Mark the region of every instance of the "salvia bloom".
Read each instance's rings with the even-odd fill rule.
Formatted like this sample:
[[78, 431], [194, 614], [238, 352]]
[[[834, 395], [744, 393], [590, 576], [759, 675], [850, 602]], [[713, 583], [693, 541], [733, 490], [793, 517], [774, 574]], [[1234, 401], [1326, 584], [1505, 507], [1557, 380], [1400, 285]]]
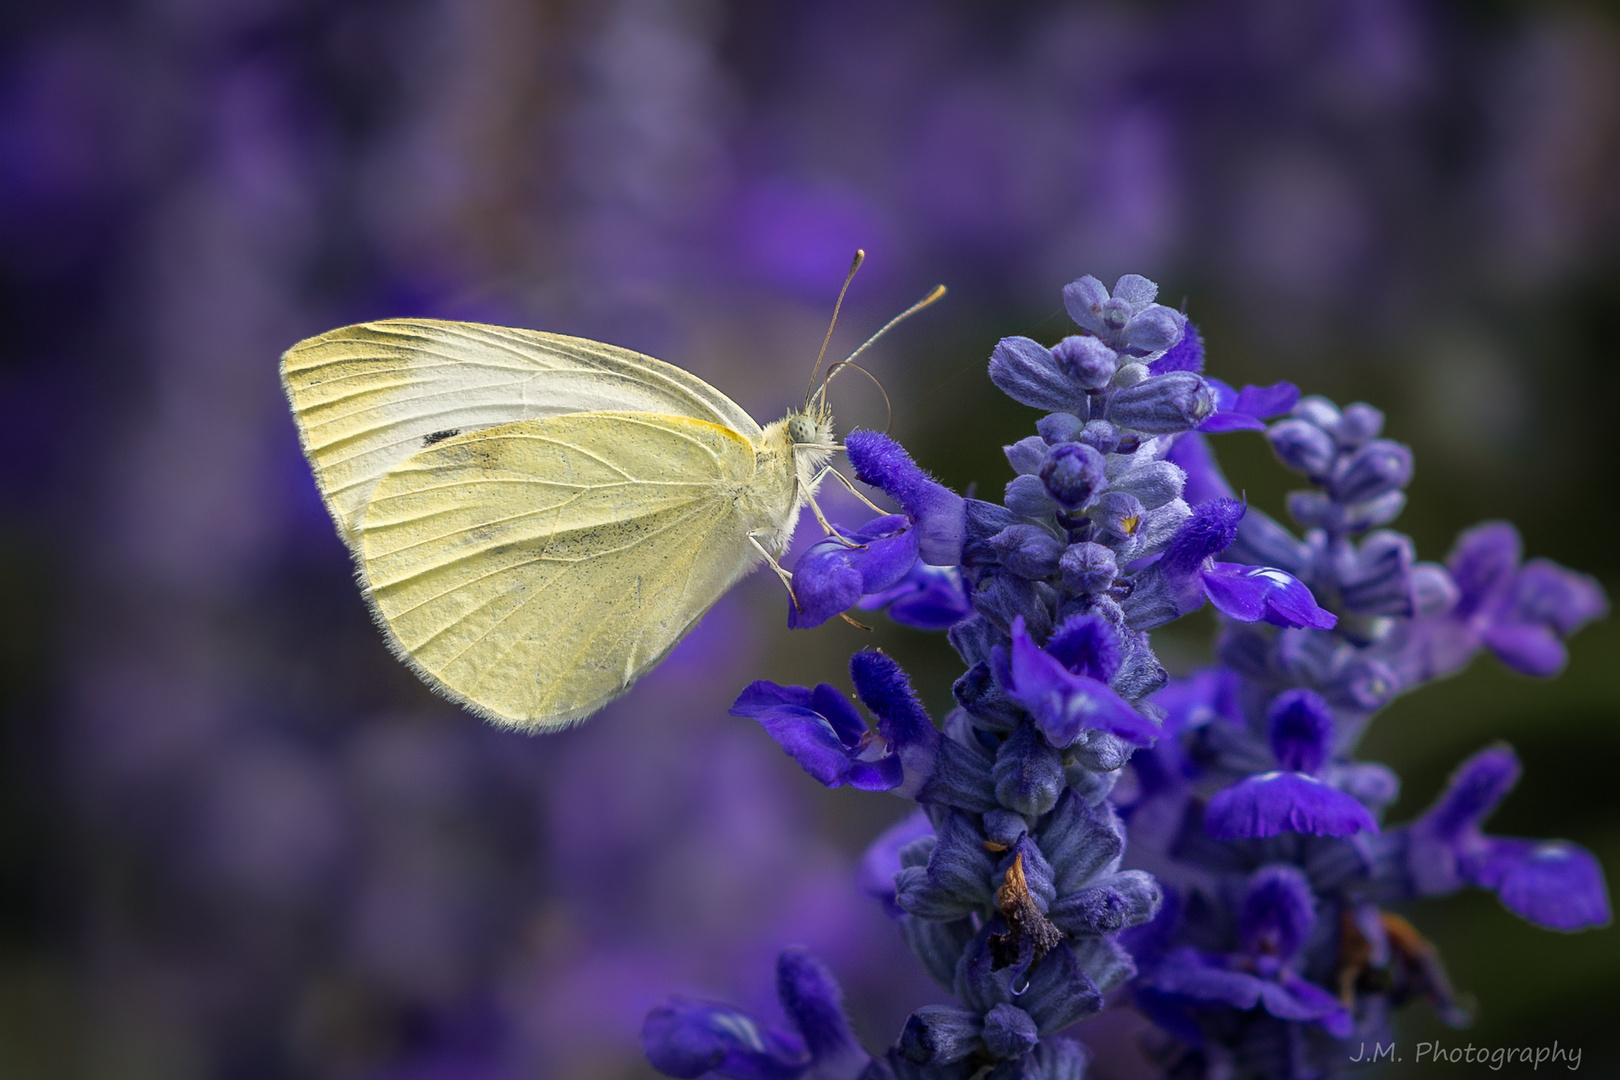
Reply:
[[[1088, 1055], [1062, 1032], [1117, 990], [1159, 1026], [1151, 1049], [1171, 1076], [1288, 1079], [1332, 1075], [1349, 1057], [1344, 1040], [1387, 1041], [1392, 1007], [1424, 995], [1453, 1023], [1462, 1020], [1433, 947], [1388, 905], [1471, 886], [1493, 889], [1513, 912], [1549, 928], [1575, 931], [1610, 919], [1600, 867], [1576, 845], [1487, 835], [1481, 824], [1518, 778], [1518, 763], [1506, 746], [1489, 747], [1462, 765], [1440, 802], [1412, 823], [1381, 824], [1398, 782], [1386, 768], [1351, 757], [1370, 716], [1399, 693], [1461, 667], [1483, 648], [1525, 674], [1552, 675], [1565, 663], [1564, 638], [1606, 609], [1595, 582], [1542, 561], [1524, 563], [1512, 527], [1489, 524], [1464, 535], [1446, 565], [1417, 562], [1410, 540], [1385, 528], [1404, 507], [1411, 452], [1381, 435], [1382, 415], [1365, 404], [1342, 409], [1283, 384], [1237, 390], [1203, 375], [1203, 342], [1185, 316], [1156, 302], [1153, 282], [1128, 274], [1111, 291], [1089, 276], [1063, 290], [1078, 332], [1048, 347], [1022, 336], [1003, 339], [990, 356], [990, 377], [1005, 394], [1043, 412], [1032, 435], [1004, 449], [1014, 474], [999, 503], [962, 498], [936, 482], [887, 436], [855, 431], [845, 443], [856, 477], [888, 494], [901, 508], [811, 546], [795, 567], [790, 624], [810, 627], [859, 605], [916, 628], [944, 631], [966, 668], [952, 689], [957, 706], [936, 727], [895, 661], [871, 648], [853, 656], [849, 671], [862, 711], [836, 688], [752, 684], [732, 712], [755, 720], [817, 781], [903, 795], [919, 807], [875, 842], [860, 865], [859, 886], [884, 906], [922, 967], [956, 1002], [916, 1009], [892, 1045], [875, 1056], [853, 1043], [831, 974], [797, 950], [782, 953], [777, 988], [792, 1030], [777, 1030], [723, 1005], [674, 1000], [649, 1015], [642, 1036], [650, 1062], [669, 1076], [865, 1080], [1080, 1080]], [[1206, 445], [1207, 434], [1263, 429], [1282, 460], [1312, 484], [1289, 502], [1303, 538], [1235, 499]], [[1217, 666], [1172, 682], [1155, 656], [1147, 632], [1208, 604], [1222, 616]], [[1127, 825], [1137, 840], [1131, 858], [1154, 872], [1125, 866]]]

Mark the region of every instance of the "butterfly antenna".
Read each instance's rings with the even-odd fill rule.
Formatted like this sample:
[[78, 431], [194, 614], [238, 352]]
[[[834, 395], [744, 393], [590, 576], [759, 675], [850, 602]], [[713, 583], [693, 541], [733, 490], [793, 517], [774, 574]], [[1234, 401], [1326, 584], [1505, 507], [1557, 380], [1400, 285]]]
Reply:
[[805, 399], [805, 407], [808, 408], [815, 389], [815, 381], [836, 325], [842, 303], [855, 274], [862, 264], [865, 257], [864, 249], [857, 249], [836, 301], [834, 311], [811, 375]]
[[829, 372], [829, 380], [833, 371], [848, 367], [854, 369], [867, 377], [879, 391], [884, 400], [887, 414], [884, 431], [885, 435], [891, 430], [893, 417], [892, 402], [886, 390], [876, 376], [867, 369], [846, 359], [839, 362]]
[[936, 286], [923, 298], [893, 318], [869, 338], [848, 357], [832, 365], [824, 378], [819, 391], [820, 399], [824, 401], [828, 384], [839, 369], [846, 366], [853, 366], [852, 361], [899, 323], [935, 303], [945, 295], [946, 287], [942, 284]]

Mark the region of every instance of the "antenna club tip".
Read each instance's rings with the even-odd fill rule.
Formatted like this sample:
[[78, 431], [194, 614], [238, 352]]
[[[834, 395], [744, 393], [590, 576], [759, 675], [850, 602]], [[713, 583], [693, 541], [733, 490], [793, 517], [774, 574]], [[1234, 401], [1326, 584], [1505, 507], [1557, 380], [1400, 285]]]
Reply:
[[852, 263], [852, 267], [859, 267], [863, 262], [866, 256], [866, 251], [862, 248], [857, 248]]

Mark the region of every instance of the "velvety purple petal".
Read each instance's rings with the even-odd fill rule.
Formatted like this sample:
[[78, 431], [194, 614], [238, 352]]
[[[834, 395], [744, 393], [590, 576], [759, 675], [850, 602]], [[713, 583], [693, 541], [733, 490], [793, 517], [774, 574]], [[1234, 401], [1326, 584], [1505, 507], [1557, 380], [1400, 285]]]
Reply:
[[895, 902], [895, 876], [900, 870], [899, 852], [903, 847], [920, 838], [933, 835], [933, 828], [924, 810], [918, 809], [879, 835], [867, 848], [858, 864], [856, 875], [857, 886], [866, 895], [881, 901], [891, 917], [899, 917], [903, 912]]
[[1174, 679], [1148, 699], [1166, 712], [1163, 724], [1165, 734], [1176, 734], [1219, 718], [1237, 723], [1242, 716], [1237, 698], [1240, 678], [1226, 667], [1210, 667], [1183, 678]]
[[856, 1044], [844, 1012], [841, 990], [829, 969], [801, 948], [788, 948], [780, 954], [777, 964], [777, 996], [785, 1014], [801, 1036], [816, 1067], [817, 1076], [857, 1076], [869, 1058]]
[[845, 782], [853, 789], [869, 791], [890, 791], [900, 786], [904, 778], [904, 770], [901, 758], [891, 752], [871, 760], [854, 759], [850, 762]]
[[1272, 582], [1251, 577], [1248, 573], [1249, 568], [1237, 564], [1215, 563], [1213, 569], [1203, 571], [1200, 575], [1207, 597], [1216, 609], [1229, 617], [1247, 622], [1261, 621], [1266, 613], [1266, 597], [1272, 586]]
[[1449, 778], [1446, 788], [1434, 805], [1419, 821], [1423, 830], [1443, 840], [1453, 841], [1466, 830], [1476, 829], [1514, 787], [1521, 775], [1521, 767], [1511, 747], [1499, 743], [1477, 752], [1458, 766]]
[[1567, 649], [1552, 628], [1541, 624], [1509, 622], [1487, 625], [1480, 633], [1485, 645], [1508, 667], [1525, 675], [1540, 677], [1550, 677], [1559, 673], [1568, 661]]
[[1247, 778], [1213, 795], [1205, 808], [1205, 832], [1218, 839], [1228, 840], [1276, 836], [1286, 830], [1311, 835], [1348, 836], [1360, 831], [1378, 832], [1378, 827], [1367, 809], [1351, 796], [1303, 773], [1271, 772]]
[[866, 545], [865, 557], [857, 563], [862, 575], [861, 587], [863, 595], [880, 592], [896, 585], [918, 561], [918, 534], [913, 528], [906, 527], [897, 531], [868, 539], [857, 534], [856, 540]]
[[1267, 727], [1269, 743], [1281, 769], [1288, 771], [1316, 774], [1328, 756], [1334, 733], [1333, 714], [1326, 701], [1311, 689], [1297, 688], [1278, 695], [1267, 710]]
[[934, 585], [897, 600], [890, 605], [888, 611], [889, 617], [899, 624], [927, 631], [948, 630], [972, 615], [973, 609], [959, 581]]
[[1252, 416], [1236, 412], [1217, 412], [1198, 424], [1196, 431], [1206, 434], [1221, 434], [1236, 431], [1264, 431], [1267, 426], [1264, 422]]
[[864, 596], [858, 605], [864, 610], [886, 609], [890, 618], [900, 624], [926, 630], [946, 630], [967, 618], [974, 612], [957, 568], [931, 566], [918, 559], [899, 582], [884, 590]]
[[758, 719], [769, 735], [810, 775], [825, 786], [836, 787], [848, 782], [851, 765], [850, 753], [826, 719], [813, 711], [792, 706], [781, 706], [761, 714]]
[[654, 1008], [644, 1020], [641, 1035], [642, 1047], [650, 1064], [665, 1075], [690, 1080], [713, 1073], [729, 1080], [791, 1080], [803, 1074], [812, 1061], [801, 1039], [791, 1033], [765, 1028], [747, 1014], [720, 1004], [672, 999]]
[[1246, 385], [1238, 394], [1232, 411], [1263, 419], [1267, 419], [1290, 412], [1298, 402], [1300, 395], [1297, 385], [1287, 382], [1279, 382], [1268, 387]]
[[864, 649], [851, 656], [850, 671], [857, 695], [878, 720], [879, 731], [896, 749], [918, 744], [931, 746], [937, 743], [940, 735], [913, 690], [905, 673], [893, 659], [876, 649]]
[[1585, 624], [1606, 614], [1609, 606], [1604, 591], [1595, 579], [1566, 569], [1544, 558], [1526, 562], [1513, 581], [1507, 607], [1515, 621], [1546, 623], [1564, 637], [1568, 637]]
[[868, 732], [868, 726], [851, 701], [838, 689], [822, 682], [811, 691], [809, 708], [825, 718], [846, 747], [853, 747], [859, 744]]
[[738, 697], [728, 711], [733, 717], [756, 718], [767, 710], [782, 705], [790, 705], [808, 709], [811, 705], [813, 691], [809, 688], [794, 686], [782, 686], [766, 680], [759, 680], [749, 685]]
[[1546, 928], [1567, 931], [1607, 925], [1612, 917], [1602, 870], [1595, 858], [1582, 847], [1563, 841], [1536, 842], [1506, 838], [1489, 838], [1486, 856], [1470, 869], [1474, 883], [1496, 890], [1504, 906], [1528, 920]]
[[914, 463], [904, 448], [887, 436], [877, 432], [853, 431], [845, 439], [845, 451], [859, 479], [884, 491], [898, 502], [914, 525], [920, 558], [931, 565], [952, 566], [960, 562], [965, 530], [965, 507], [963, 498], [937, 482]]
[[1222, 380], [1205, 375], [1205, 381], [1211, 388], [1217, 411], [1229, 411], [1234, 407], [1238, 399], [1238, 392]]
[[1267, 983], [1251, 974], [1230, 970], [1209, 961], [1192, 948], [1183, 947], [1170, 951], [1154, 970], [1148, 981], [1153, 988], [1161, 992], [1199, 1000], [1216, 1002], [1244, 1010], [1256, 1008]]
[[865, 558], [861, 549], [853, 548], [832, 538], [827, 538], [811, 546], [793, 567], [793, 593], [789, 603], [788, 626], [797, 629], [817, 626], [854, 606], [863, 593], [863, 575], [858, 563]]
[[1201, 372], [1204, 364], [1204, 348], [1200, 333], [1191, 321], [1185, 321], [1181, 339], [1167, 350], [1160, 358], [1149, 365], [1150, 374], [1157, 375], [1175, 371]]
[[1302, 947], [1315, 923], [1315, 898], [1308, 879], [1302, 870], [1292, 865], [1276, 864], [1262, 867], [1252, 875], [1242, 901], [1239, 913], [1239, 930], [1245, 952], [1255, 956], [1264, 955], [1285, 963], [1292, 959]]
[[1083, 728], [1105, 730], [1137, 745], [1147, 745], [1159, 735], [1158, 727], [1141, 715], [1103, 682], [1070, 672], [1064, 665], [1032, 641], [1020, 615], [1012, 625], [1012, 646], [1007, 661], [1007, 673], [1011, 684], [1005, 687], [1011, 697], [1030, 712], [1049, 741], [1060, 748], [1073, 742]]
[[1297, 578], [1281, 570], [1265, 567], [1247, 567], [1237, 564], [1216, 562], [1211, 569], [1203, 571], [1201, 575], [1210, 602], [1222, 613], [1242, 621], [1264, 621], [1279, 626], [1330, 629], [1337, 624], [1337, 617], [1319, 606], [1307, 586]]
[[1087, 613], [1071, 616], [1055, 629], [1047, 645], [1047, 651], [1070, 671], [1107, 683], [1118, 670], [1121, 662], [1121, 649], [1117, 634], [1107, 622], [1097, 615]]
[[902, 579], [917, 560], [918, 536], [906, 518], [900, 515], [886, 515], [872, 519], [854, 531], [840, 530], [841, 536], [829, 536], [810, 546], [794, 567], [793, 600], [788, 607], [790, 628], [814, 627], [855, 605], [863, 594], [887, 589]]
[[1281, 1019], [1297, 1021], [1317, 1021], [1331, 1034], [1339, 1038], [1348, 1038], [1353, 1028], [1353, 1017], [1336, 996], [1325, 989], [1295, 975], [1286, 974], [1277, 983], [1269, 985], [1263, 996], [1263, 1004], [1267, 1012]]
[[1447, 566], [1460, 592], [1456, 612], [1459, 617], [1468, 617], [1507, 586], [1521, 558], [1522, 546], [1517, 530], [1510, 524], [1503, 522], [1488, 522], [1461, 533], [1447, 560]]
[[1178, 528], [1167, 543], [1161, 561], [1165, 573], [1179, 579], [1195, 573], [1204, 565], [1206, 560], [1223, 551], [1236, 540], [1239, 524], [1246, 512], [1244, 504], [1235, 499], [1217, 498], [1200, 503], [1189, 518]]

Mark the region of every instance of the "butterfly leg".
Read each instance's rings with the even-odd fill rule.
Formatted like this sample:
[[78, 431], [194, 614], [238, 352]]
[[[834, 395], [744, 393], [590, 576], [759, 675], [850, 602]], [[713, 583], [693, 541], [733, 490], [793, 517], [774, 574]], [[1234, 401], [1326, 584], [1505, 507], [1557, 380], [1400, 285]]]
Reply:
[[824, 466], [816, 478], [817, 485], [828, 473], [837, 479], [853, 494], [868, 507], [879, 514], [887, 514], [886, 510], [877, 506], [854, 486], [853, 482], [832, 466]]
[[[848, 478], [829, 465], [822, 467], [806, 489], [812, 493], [826, 476], [831, 475], [839, 479], [854, 494], [869, 507], [880, 514], [887, 512], [871, 503], [864, 495], [854, 488]], [[850, 541], [832, 526], [812, 494], [807, 494], [806, 499], [815, 517], [827, 536], [837, 539], [846, 546], [852, 548], [862, 548], [866, 546]]]
[[[751, 532], [747, 536], [748, 540], [765, 559], [773, 571], [779, 578], [788, 590], [791, 598], [793, 595], [792, 583], [793, 577], [791, 572], [782, 567], [775, 557], [759, 542], [755, 534]], [[797, 607], [796, 596], [794, 602]]]

